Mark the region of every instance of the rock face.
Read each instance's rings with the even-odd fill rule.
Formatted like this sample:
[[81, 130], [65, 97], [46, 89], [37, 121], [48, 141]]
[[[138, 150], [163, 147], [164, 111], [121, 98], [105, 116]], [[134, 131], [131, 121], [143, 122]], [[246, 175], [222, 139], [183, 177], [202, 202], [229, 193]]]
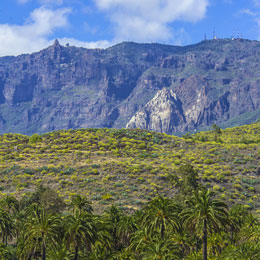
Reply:
[[150, 101], [139, 111], [134, 115], [126, 126], [126, 128], [135, 128], [148, 129], [156, 131], [165, 132], [174, 132], [179, 125], [185, 125], [185, 117], [182, 108], [182, 102], [178, 99], [176, 95], [171, 88], [170, 90], [165, 88], [158, 91], [154, 98]]
[[169, 133], [189, 131], [209, 126], [215, 123], [225, 127], [253, 122], [260, 117], [260, 42], [238, 39], [233, 40], [225, 39], [205, 41], [198, 44], [183, 47], [155, 44], [122, 43], [107, 49], [89, 49], [61, 46], [58, 41], [48, 48], [36, 53], [14, 57], [0, 57], [0, 133], [13, 132], [28, 134], [36, 132], [40, 133], [60, 129], [94, 127], [136, 127]]

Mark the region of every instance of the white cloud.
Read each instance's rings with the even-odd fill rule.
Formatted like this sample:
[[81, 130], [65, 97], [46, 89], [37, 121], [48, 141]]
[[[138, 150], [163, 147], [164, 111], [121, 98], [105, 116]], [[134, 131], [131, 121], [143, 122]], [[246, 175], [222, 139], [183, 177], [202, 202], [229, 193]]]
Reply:
[[[63, 8], [55, 10], [51, 10], [44, 7], [36, 9], [30, 14], [30, 16], [23, 25], [18, 25], [0, 24], [0, 56], [15, 55], [19, 55], [19, 54], [36, 52], [53, 44], [55, 38], [53, 37], [54, 31], [58, 28], [66, 28], [69, 24], [68, 20], [68, 16], [71, 12], [71, 10], [67, 8]], [[86, 42], [82, 41], [72, 38], [58, 38], [59, 42], [64, 45], [68, 43], [73, 46], [89, 48], [105, 48], [110, 46], [113, 44], [110, 42], [105, 40]]]
[[[46, 47], [53, 44], [54, 39], [49, 39], [53, 33], [55, 29], [68, 26], [68, 22], [67, 17], [70, 12], [70, 9], [59, 9], [55, 11], [50, 10], [42, 7], [33, 11], [28, 19], [25, 24], [20, 26], [16, 25], [0, 24], [0, 56], [13, 55], [18, 55], [24, 53], [31, 53], [37, 51]], [[107, 41], [87, 42], [81, 41], [71, 38], [62, 38], [58, 40], [64, 45], [68, 43], [73, 46], [91, 48], [105, 48], [112, 45]]]
[[68, 23], [67, 16], [71, 10], [66, 8], [54, 10], [56, 11], [50, 10], [43, 7], [34, 10], [31, 14], [29, 18], [24, 25], [16, 25], [0, 24], [0, 56], [7, 55], [17, 55], [23, 53], [30, 53], [38, 50], [46, 46], [49, 42], [47, 37], [51, 36], [56, 28], [66, 27]]
[[73, 38], [60, 38], [58, 39], [61, 45], [66, 45], [68, 42], [70, 46], [83, 47], [92, 49], [93, 48], [106, 48], [112, 45], [109, 41], [104, 40], [98, 41], [86, 42], [77, 40]]
[[208, 4], [208, 0], [141, 0], [143, 1], [137, 0], [95, 0], [98, 7], [104, 10], [111, 10], [115, 13], [122, 13], [132, 15], [136, 15], [145, 19], [162, 21], [163, 22], [170, 22], [176, 20], [197, 21], [204, 17]]
[[166, 41], [172, 39], [172, 31], [169, 24], [175, 21], [179, 21], [196, 22], [204, 18], [207, 8], [209, 4], [209, 0], [95, 0], [97, 7], [101, 10], [108, 13], [111, 21], [114, 24], [115, 36], [116, 41], [124, 40], [145, 41]]
[[260, 14], [249, 9], [244, 9], [240, 11], [241, 14], [245, 14], [251, 16], [256, 16]]

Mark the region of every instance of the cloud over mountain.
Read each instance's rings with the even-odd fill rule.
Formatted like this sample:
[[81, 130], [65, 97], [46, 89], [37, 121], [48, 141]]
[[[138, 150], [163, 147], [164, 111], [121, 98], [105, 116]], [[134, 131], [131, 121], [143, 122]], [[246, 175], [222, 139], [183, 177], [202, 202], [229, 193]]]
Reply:
[[209, 2], [208, 0], [164, 0], [166, 1], [157, 0], [95, 0], [97, 7], [102, 11], [107, 13], [113, 26], [114, 24], [115, 39], [120, 41], [127, 39], [137, 41], [165, 41], [171, 39], [174, 33], [168, 24], [178, 21], [196, 22], [204, 18]]
[[68, 25], [67, 15], [72, 11], [67, 8], [63, 8], [55, 10], [51, 10], [44, 7], [40, 7], [42, 8], [35, 9], [30, 15], [26, 22], [22, 25], [0, 24], [0, 39], [1, 45], [0, 52], [0, 56], [7, 55], [17, 55], [21, 53], [29, 53], [40, 49], [46, 47], [49, 43], [48, 38], [53, 32], [56, 28], [65, 27]]

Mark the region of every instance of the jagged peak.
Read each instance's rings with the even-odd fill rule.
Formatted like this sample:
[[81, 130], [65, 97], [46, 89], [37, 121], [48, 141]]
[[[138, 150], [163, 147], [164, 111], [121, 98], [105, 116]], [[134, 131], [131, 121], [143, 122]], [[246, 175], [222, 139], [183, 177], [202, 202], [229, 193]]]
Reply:
[[49, 48], [52, 52], [55, 51], [53, 52], [60, 51], [62, 46], [60, 44], [58, 40], [59, 39], [55, 39], [54, 44], [49, 47]]
[[53, 46], [60, 46], [60, 44], [58, 40], [59, 39], [55, 39]]
[[62, 47], [59, 42], [58, 39], [55, 39], [55, 41], [53, 45], [51, 46], [50, 46], [49, 50], [51, 51], [52, 55], [53, 58], [57, 58], [57, 56], [59, 56], [62, 50]]

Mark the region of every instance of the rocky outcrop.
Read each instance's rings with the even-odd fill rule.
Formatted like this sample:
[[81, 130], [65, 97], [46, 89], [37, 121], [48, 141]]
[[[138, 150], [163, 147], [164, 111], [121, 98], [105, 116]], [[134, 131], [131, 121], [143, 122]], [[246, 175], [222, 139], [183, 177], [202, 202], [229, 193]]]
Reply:
[[173, 90], [169, 90], [165, 88], [161, 89], [163, 90], [158, 91], [154, 98], [150, 101], [139, 111], [134, 115], [126, 126], [126, 128], [135, 128], [148, 129], [161, 132], [175, 132], [177, 125], [185, 125], [185, 117], [182, 108], [182, 103], [177, 97]]
[[260, 64], [260, 43], [256, 41], [223, 39], [223, 40], [204, 41], [199, 44], [181, 47], [157, 44], [122, 43], [107, 49], [86, 49], [60, 45], [57, 41], [51, 46], [39, 52], [28, 55], [22, 55], [15, 57], [0, 57], [0, 133], [15, 132], [30, 134], [36, 132], [41, 133], [61, 129], [89, 127], [136, 127], [169, 133], [195, 130], [214, 124], [230, 126], [251, 122], [260, 116]]

